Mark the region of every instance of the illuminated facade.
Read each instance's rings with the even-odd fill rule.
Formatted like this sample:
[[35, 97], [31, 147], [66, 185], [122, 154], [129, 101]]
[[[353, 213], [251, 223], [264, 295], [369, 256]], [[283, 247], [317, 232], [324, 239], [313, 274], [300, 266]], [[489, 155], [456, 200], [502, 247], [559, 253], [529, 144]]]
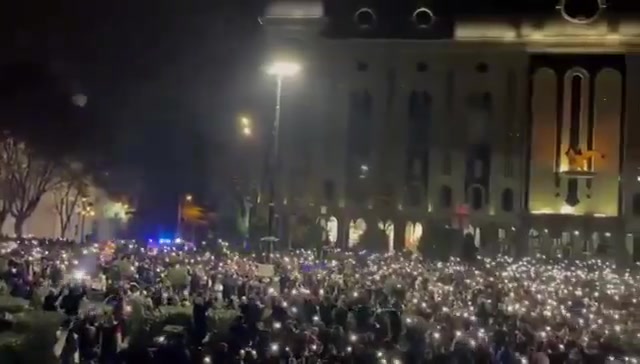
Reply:
[[[263, 18], [271, 55], [302, 63], [303, 75], [284, 84], [282, 134], [282, 168], [278, 182], [282, 216], [319, 215], [324, 222], [331, 220], [335, 244], [354, 245], [365, 230], [376, 226], [387, 232], [393, 249], [414, 248], [421, 237], [438, 239], [455, 227], [473, 234], [479, 249], [494, 252], [562, 254], [573, 257], [608, 255], [625, 262], [640, 254], [640, 185], [640, 126], [627, 121], [640, 119], [640, 104], [632, 98], [640, 92], [640, 3], [609, 0], [547, 0], [532, 6], [507, 1], [499, 10], [502, 18], [479, 1], [456, 5], [457, 14], [452, 14], [446, 1], [404, 1], [401, 6], [391, 1], [272, 0]], [[472, 19], [460, 14], [477, 14]], [[529, 17], [516, 14], [537, 14]]]

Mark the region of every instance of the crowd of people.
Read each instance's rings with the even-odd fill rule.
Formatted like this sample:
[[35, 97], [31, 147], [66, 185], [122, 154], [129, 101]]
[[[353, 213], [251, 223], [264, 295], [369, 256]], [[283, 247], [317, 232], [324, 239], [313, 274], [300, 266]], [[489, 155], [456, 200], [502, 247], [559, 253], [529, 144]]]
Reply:
[[[300, 251], [272, 254], [269, 264], [261, 264], [263, 256], [233, 251], [223, 242], [215, 248], [179, 246], [154, 246], [129, 242], [86, 246], [36, 241], [0, 248], [0, 255], [7, 262], [3, 278], [11, 295], [29, 299], [37, 290], [48, 289], [41, 310], [60, 311], [66, 316], [53, 351], [62, 363], [278, 363], [282, 362], [373, 363], [574, 363], [637, 362], [640, 346], [640, 307], [637, 303], [640, 274], [600, 260], [582, 261], [553, 260], [541, 257], [515, 261], [505, 256], [436, 262], [411, 254], [372, 254], [365, 252], [329, 251], [319, 259], [315, 253]], [[132, 306], [139, 305], [152, 315], [172, 306], [181, 306], [192, 314], [188, 327], [169, 327], [144, 347], [134, 344]], [[235, 313], [229, 325], [213, 326], [209, 317], [222, 310]], [[174, 282], [172, 271], [185, 270], [185, 281]], [[97, 302], [107, 302], [107, 311]]]

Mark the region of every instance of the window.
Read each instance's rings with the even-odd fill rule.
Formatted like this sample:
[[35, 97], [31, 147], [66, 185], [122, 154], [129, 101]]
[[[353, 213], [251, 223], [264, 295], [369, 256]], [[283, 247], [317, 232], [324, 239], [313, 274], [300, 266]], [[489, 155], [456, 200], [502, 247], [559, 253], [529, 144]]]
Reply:
[[430, 94], [425, 91], [412, 91], [408, 100], [408, 106], [409, 118], [408, 122], [406, 151], [407, 161], [407, 177], [412, 178], [423, 178], [426, 184], [426, 174], [428, 167], [428, 162], [426, 145], [429, 138], [429, 130], [431, 121], [432, 99]]
[[474, 168], [473, 170], [474, 178], [478, 179], [482, 177], [483, 175], [483, 161], [480, 159], [476, 159], [474, 162]]
[[640, 216], [640, 193], [637, 193], [633, 195], [632, 204], [632, 212], [634, 216]]
[[487, 73], [488, 71], [488, 67], [487, 63], [483, 62], [478, 62], [480, 63], [477, 63], [475, 68], [478, 73]]
[[508, 212], [512, 212], [514, 208], [514, 194], [512, 189], [508, 188], [503, 191], [501, 201], [503, 211]]
[[347, 178], [345, 182], [346, 197], [351, 200], [358, 203], [363, 203], [368, 193], [362, 184], [361, 180], [367, 177], [369, 172], [369, 161], [371, 156], [372, 142], [372, 134], [373, 130], [371, 126], [372, 112], [372, 98], [370, 93], [366, 90], [360, 90], [356, 91], [352, 91], [350, 96], [349, 117], [349, 122], [347, 128], [347, 163], [345, 167], [347, 168]]
[[411, 207], [417, 207], [421, 205], [422, 201], [421, 195], [421, 191], [419, 185], [413, 183], [408, 186], [407, 185], [405, 200], [407, 205]]
[[569, 21], [581, 24], [595, 19], [602, 8], [602, 4], [601, 0], [566, 0], [561, 3], [562, 7], [561, 9], [563, 14]]
[[450, 208], [452, 205], [452, 191], [450, 187], [445, 185], [441, 187], [440, 194], [440, 206], [443, 208]]
[[506, 156], [504, 160], [504, 177], [507, 178], [513, 178], [514, 174], [514, 168], [513, 161], [512, 157], [508, 156]]
[[370, 154], [372, 131], [371, 123], [372, 115], [372, 96], [366, 89], [365, 91], [352, 91], [350, 95], [348, 135], [347, 146], [350, 154], [362, 160], [368, 159]]
[[357, 71], [362, 72], [363, 72], [367, 71], [369, 66], [368, 65], [366, 62], [363, 62], [359, 61], [358, 63], [357, 61], [356, 67]]
[[418, 62], [416, 66], [416, 71], [420, 73], [427, 72], [428, 70], [428, 66], [426, 63], [422, 62]]
[[330, 202], [335, 200], [335, 183], [331, 180], [326, 180], [325, 179], [323, 188], [324, 190], [324, 194], [325, 200]]
[[571, 83], [570, 112], [571, 112], [569, 124], [569, 146], [575, 151], [579, 150], [580, 145], [581, 127], [581, 122], [583, 103], [582, 87], [583, 83], [583, 77], [579, 74], [574, 74], [571, 79]]
[[447, 150], [443, 152], [442, 167], [442, 174], [445, 175], [451, 175], [452, 165], [451, 155], [450, 151]]
[[465, 113], [468, 131], [468, 138], [473, 143], [483, 143], [487, 140], [493, 115], [493, 106], [492, 95], [488, 92], [484, 92], [482, 93], [473, 93], [468, 95], [466, 101], [466, 108]]
[[472, 186], [470, 189], [467, 197], [473, 210], [479, 210], [483, 208], [483, 192], [482, 187], [478, 186]]

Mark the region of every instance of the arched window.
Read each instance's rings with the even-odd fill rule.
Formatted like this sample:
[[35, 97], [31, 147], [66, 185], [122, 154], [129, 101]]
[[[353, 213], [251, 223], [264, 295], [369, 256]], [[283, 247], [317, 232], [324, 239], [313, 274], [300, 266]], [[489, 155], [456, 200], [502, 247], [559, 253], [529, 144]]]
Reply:
[[349, 230], [349, 247], [352, 247], [360, 242], [361, 236], [363, 235], [367, 228], [366, 222], [361, 218], [355, 220], [351, 220]]
[[443, 208], [450, 208], [452, 205], [452, 191], [450, 187], [445, 185], [441, 187], [440, 194], [440, 206]]
[[339, 230], [338, 221], [336, 217], [332, 216], [331, 216], [327, 224], [326, 231], [327, 229], [328, 239], [332, 246], [336, 243], [338, 236]]
[[513, 190], [509, 188], [507, 188], [502, 192], [502, 196], [501, 201], [503, 211], [508, 212], [509, 212], [513, 211], [514, 207], [514, 197]]
[[467, 197], [471, 206], [472, 210], [479, 210], [483, 208], [483, 191], [482, 187], [475, 185], [477, 186], [472, 186], [470, 189]]
[[637, 193], [633, 195], [632, 204], [632, 212], [634, 216], [640, 216], [640, 193]]

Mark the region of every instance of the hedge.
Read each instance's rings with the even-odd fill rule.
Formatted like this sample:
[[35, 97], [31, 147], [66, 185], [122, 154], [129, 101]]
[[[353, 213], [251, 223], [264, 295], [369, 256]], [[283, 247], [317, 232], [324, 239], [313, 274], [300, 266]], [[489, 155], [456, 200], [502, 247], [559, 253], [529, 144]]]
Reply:
[[0, 313], [7, 313], [14, 314], [26, 311], [29, 307], [29, 301], [23, 299], [10, 296], [6, 295], [2, 295], [0, 298]]

